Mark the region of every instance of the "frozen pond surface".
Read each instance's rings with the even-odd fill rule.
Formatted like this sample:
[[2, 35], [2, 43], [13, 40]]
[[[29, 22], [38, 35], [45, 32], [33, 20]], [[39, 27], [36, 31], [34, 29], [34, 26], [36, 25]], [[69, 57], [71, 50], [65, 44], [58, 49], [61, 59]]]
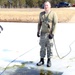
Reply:
[[[52, 64], [53, 65], [49, 68], [45, 68], [47, 67], [41, 68], [44, 70], [38, 70], [40, 69], [36, 68], [35, 64], [38, 62], [40, 57], [39, 56], [40, 47], [39, 44], [39, 38], [37, 38], [37, 23], [11, 23], [13, 22], [9, 23], [8, 22], [6, 23], [0, 22], [0, 24], [3, 28], [4, 29], [0, 34], [0, 68], [1, 66], [0, 72], [4, 71], [3, 70], [7, 65], [11, 67], [11, 66], [16, 65], [21, 65], [22, 62], [28, 62], [30, 61], [34, 63], [26, 63], [26, 67], [20, 68], [14, 68], [8, 69], [1, 75], [26, 75], [24, 74], [28, 75], [32, 73], [34, 75], [50, 75], [49, 73], [53, 73], [51, 75], [75, 75], [75, 33], [74, 35], [75, 29], [75, 23], [58, 23], [57, 26], [55, 36], [54, 38], [57, 49], [58, 52], [60, 57], [62, 58], [64, 56], [71, 50], [70, 54], [64, 58], [63, 59], [59, 59], [57, 55], [55, 50], [55, 46], [53, 46], [53, 56], [51, 60]], [[45, 60], [45, 65], [43, 66], [46, 66], [46, 57]], [[13, 63], [9, 63], [12, 61], [14, 60], [14, 62]], [[42, 72], [41, 74], [39, 73]], [[12, 70], [13, 69], [15, 70]], [[49, 71], [46, 71], [47, 70]], [[28, 72], [25, 72], [26, 71]]]

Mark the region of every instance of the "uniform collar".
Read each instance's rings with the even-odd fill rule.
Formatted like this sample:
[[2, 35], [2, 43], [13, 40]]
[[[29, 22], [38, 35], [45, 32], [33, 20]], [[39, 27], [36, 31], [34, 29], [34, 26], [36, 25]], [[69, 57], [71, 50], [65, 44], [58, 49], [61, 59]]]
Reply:
[[50, 9], [49, 11], [45, 11], [46, 15], [47, 14], [52, 11]]

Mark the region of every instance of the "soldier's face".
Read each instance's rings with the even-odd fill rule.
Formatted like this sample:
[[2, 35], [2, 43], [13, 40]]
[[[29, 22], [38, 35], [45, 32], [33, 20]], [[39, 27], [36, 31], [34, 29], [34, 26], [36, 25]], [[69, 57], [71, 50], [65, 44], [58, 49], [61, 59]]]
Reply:
[[45, 3], [44, 6], [45, 11], [49, 11], [50, 9], [50, 4], [49, 3]]

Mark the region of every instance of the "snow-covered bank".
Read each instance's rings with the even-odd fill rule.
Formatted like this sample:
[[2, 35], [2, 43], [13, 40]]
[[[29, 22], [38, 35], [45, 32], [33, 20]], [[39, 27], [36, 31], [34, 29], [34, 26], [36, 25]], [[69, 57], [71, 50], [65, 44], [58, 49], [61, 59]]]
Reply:
[[[40, 47], [39, 44], [39, 37], [38, 39], [36, 35], [37, 31], [37, 23], [11, 23], [13, 22], [9, 23], [8, 22], [6, 23], [2, 23], [1, 21], [0, 26], [1, 24], [4, 29], [1, 33], [0, 36], [0, 66], [3, 67], [7, 66], [9, 63], [10, 62], [15, 59], [17, 58], [17, 60], [13, 63], [8, 66], [10, 66], [14, 64], [20, 64], [21, 62], [28, 61], [32, 61], [36, 63], [38, 62], [40, 57], [39, 56]], [[71, 48], [71, 53], [63, 59], [59, 59], [57, 56], [55, 49], [55, 47], [53, 47], [53, 56], [51, 60], [52, 60], [52, 65], [50, 69], [50, 70], [63, 72], [63, 75], [75, 75], [74, 69], [75, 71], [75, 64], [74, 66], [75, 60], [75, 34], [74, 36], [75, 28], [75, 23], [58, 23], [57, 26], [55, 35], [54, 39], [55, 37], [55, 42], [58, 52], [60, 56], [61, 57], [62, 57], [67, 54], [70, 50], [70, 46]], [[46, 63], [46, 62], [45, 60], [45, 65]], [[46, 58], [44, 59], [46, 60]]]

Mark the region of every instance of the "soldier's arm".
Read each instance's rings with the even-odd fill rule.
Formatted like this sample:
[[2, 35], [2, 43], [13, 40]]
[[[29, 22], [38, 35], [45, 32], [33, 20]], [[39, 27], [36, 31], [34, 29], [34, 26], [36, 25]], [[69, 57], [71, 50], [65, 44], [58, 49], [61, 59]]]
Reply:
[[40, 16], [39, 17], [38, 28], [37, 32], [40, 32], [41, 26], [42, 24]]
[[58, 18], [56, 13], [54, 13], [53, 16], [52, 26], [51, 33], [54, 34], [55, 33], [56, 25], [58, 22]]

